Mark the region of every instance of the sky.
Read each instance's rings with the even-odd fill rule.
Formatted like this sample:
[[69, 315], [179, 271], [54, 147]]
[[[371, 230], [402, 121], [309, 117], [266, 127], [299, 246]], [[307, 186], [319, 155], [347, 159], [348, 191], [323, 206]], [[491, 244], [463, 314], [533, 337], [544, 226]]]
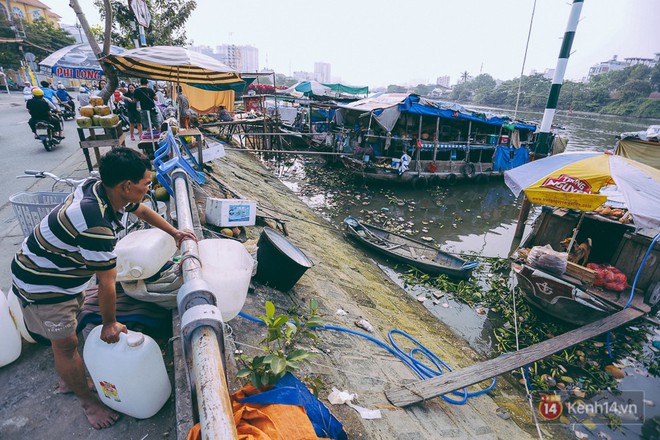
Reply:
[[[289, 76], [295, 71], [313, 71], [315, 62], [330, 62], [332, 79], [351, 85], [377, 87], [393, 84], [411, 85], [435, 83], [437, 77], [448, 75], [453, 85], [465, 70], [472, 76], [487, 72], [496, 79], [506, 80], [519, 77], [524, 59], [534, 0], [408, 0], [404, 2], [388, 0], [291, 0], [236, 2], [197, 0], [197, 7], [187, 23], [187, 37], [196, 45], [216, 46], [222, 44], [251, 45], [259, 48], [260, 68], [267, 67]], [[585, 0], [568, 64], [565, 79], [578, 80], [586, 76], [590, 66], [618, 55], [619, 59], [631, 57], [652, 58], [660, 49], [660, 27], [656, 24], [660, 13], [660, 0]], [[524, 70], [526, 75], [533, 71], [541, 72], [555, 67], [571, 8], [570, 0], [537, 0]], [[66, 0], [44, 0], [61, 17], [64, 24], [75, 24], [75, 15]], [[90, 24], [103, 24], [92, 0], [78, 0]]]

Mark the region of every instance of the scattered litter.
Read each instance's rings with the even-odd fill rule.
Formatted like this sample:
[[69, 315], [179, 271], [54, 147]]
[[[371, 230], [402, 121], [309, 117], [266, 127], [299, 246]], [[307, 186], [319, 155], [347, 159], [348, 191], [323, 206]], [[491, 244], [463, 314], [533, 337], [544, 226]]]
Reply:
[[597, 439], [602, 440], [611, 440], [611, 438], [607, 433], [600, 431], [597, 434]]
[[339, 391], [336, 387], [332, 387], [332, 392], [328, 396], [328, 400], [331, 404], [335, 405], [340, 404], [344, 404], [349, 401], [350, 401], [356, 397], [356, 395], [352, 394], [347, 391]]
[[653, 401], [644, 399], [643, 402], [645, 406], [655, 407], [655, 403]]
[[378, 419], [383, 418], [380, 409], [372, 410], [368, 409], [351, 403], [351, 401], [357, 396], [347, 391], [340, 391], [333, 386], [332, 392], [328, 396], [328, 400], [331, 404], [336, 405], [341, 404], [345, 404], [358, 412], [362, 418], [367, 420], [374, 419]]
[[475, 312], [480, 315], [485, 315], [487, 311], [486, 310], [486, 309], [482, 307], [479, 307], [475, 309]]
[[348, 314], [348, 312], [340, 308], [341, 309], [337, 309], [336, 314], [336, 315], [343, 316], [349, 315]]
[[367, 420], [378, 419], [382, 419], [382, 412], [378, 409], [372, 410], [352, 404], [351, 402], [346, 402], [346, 405], [352, 408], [358, 412], [363, 419]]
[[417, 299], [419, 302], [423, 302], [427, 299], [425, 295], [421, 295], [417, 297]]
[[442, 304], [442, 307], [447, 308], [449, 308], [449, 303], [445, 302]]
[[439, 299], [443, 297], [445, 294], [444, 292], [440, 291], [435, 291], [431, 294], [436, 298]]
[[581, 439], [587, 439], [589, 438], [588, 434], [586, 434], [580, 431], [574, 430], [573, 432], [576, 437], [576, 438]]
[[241, 355], [243, 354], [243, 350], [237, 349], [234, 352], [235, 355]]
[[434, 238], [426, 236], [422, 236], [421, 239], [422, 240], [426, 242], [430, 242], [434, 240], [432, 239]]
[[373, 332], [373, 327], [367, 320], [363, 318], [355, 322], [355, 325], [369, 332]]
[[433, 300], [433, 304], [436, 305], [440, 304], [442, 301], [439, 299], [435, 299], [437, 300]]
[[498, 407], [496, 410], [496, 415], [503, 419], [504, 420], [508, 420], [511, 418], [511, 414], [510, 413], [506, 408], [502, 407]]

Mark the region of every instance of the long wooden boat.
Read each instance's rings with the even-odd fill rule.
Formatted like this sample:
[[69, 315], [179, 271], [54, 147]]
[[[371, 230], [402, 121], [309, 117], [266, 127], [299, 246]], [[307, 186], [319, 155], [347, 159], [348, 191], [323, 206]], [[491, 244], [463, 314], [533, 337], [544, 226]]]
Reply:
[[[562, 251], [561, 242], [572, 235], [574, 228], [578, 227], [581, 213], [567, 210], [544, 207], [536, 220], [532, 231], [512, 255], [515, 278], [525, 300], [533, 306], [556, 318], [571, 324], [585, 325], [624, 309], [631, 296], [631, 285], [658, 230], [636, 230], [633, 226], [593, 213], [586, 213], [579, 227], [576, 243], [585, 243], [589, 237], [592, 242], [587, 262], [613, 266], [627, 276], [627, 284], [624, 290], [619, 292], [595, 285], [594, 278], [597, 274], [585, 267], [570, 262], [565, 273], [559, 274], [545, 267], [534, 266], [526, 255], [528, 250], [536, 246], [550, 245], [555, 251]], [[660, 241], [654, 245], [641, 271], [629, 306], [648, 314], [658, 302], [660, 295]]]
[[362, 223], [352, 217], [347, 217], [344, 221], [348, 235], [359, 243], [366, 247], [382, 254], [398, 262], [410, 265], [432, 275], [444, 274], [454, 278], [463, 279], [469, 279], [473, 270], [480, 264], [476, 261], [467, 261], [443, 251], [431, 245], [368, 224]]

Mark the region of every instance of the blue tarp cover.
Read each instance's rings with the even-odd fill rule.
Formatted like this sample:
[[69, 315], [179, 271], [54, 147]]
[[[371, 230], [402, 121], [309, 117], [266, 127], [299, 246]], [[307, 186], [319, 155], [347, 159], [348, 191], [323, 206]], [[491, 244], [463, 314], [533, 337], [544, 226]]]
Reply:
[[288, 372], [274, 387], [267, 391], [244, 398], [240, 402], [259, 404], [279, 404], [303, 406], [313, 426], [318, 437], [334, 439], [335, 440], [347, 440], [348, 438], [341, 424], [317, 398], [294, 376]]
[[[465, 120], [478, 122], [496, 126], [500, 126], [511, 123], [509, 118], [494, 117], [486, 119], [472, 114], [462, 112], [455, 107], [449, 108], [444, 108], [425, 105], [420, 104], [420, 97], [415, 95], [409, 95], [399, 106], [399, 110], [406, 113], [441, 117], [456, 120]], [[516, 122], [514, 126], [518, 129], [536, 131], [536, 126]]]
[[512, 147], [501, 146], [497, 146], [493, 162], [493, 167], [495, 171], [502, 171], [509, 170], [529, 162], [529, 148], [523, 147], [516, 149]]

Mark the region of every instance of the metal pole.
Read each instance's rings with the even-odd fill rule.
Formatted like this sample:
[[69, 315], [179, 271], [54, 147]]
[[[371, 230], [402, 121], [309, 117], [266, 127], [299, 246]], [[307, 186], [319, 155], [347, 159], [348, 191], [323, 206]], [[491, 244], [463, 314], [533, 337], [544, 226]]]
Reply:
[[550, 154], [550, 144], [551, 138], [550, 134], [552, 122], [555, 114], [558, 100], [566, 69], [567, 64], [583, 4], [583, 0], [573, 0], [573, 3], [566, 30], [563, 39], [553, 78], [550, 92], [534, 149], [534, 156], [544, 157]]
[[[196, 387], [197, 404], [202, 438], [212, 440], [238, 439], [234, 421], [228, 387], [225, 379], [224, 358], [219, 346], [216, 334], [210, 326], [200, 326], [193, 331], [191, 339], [192, 366]], [[194, 230], [186, 174], [174, 172], [175, 199], [178, 225], [180, 229]], [[185, 258], [182, 264], [182, 268], [184, 283], [196, 279], [201, 279], [201, 267], [198, 258]], [[191, 255], [195, 257], [199, 256], [197, 243], [191, 240], [184, 240], [181, 245], [182, 256]]]

